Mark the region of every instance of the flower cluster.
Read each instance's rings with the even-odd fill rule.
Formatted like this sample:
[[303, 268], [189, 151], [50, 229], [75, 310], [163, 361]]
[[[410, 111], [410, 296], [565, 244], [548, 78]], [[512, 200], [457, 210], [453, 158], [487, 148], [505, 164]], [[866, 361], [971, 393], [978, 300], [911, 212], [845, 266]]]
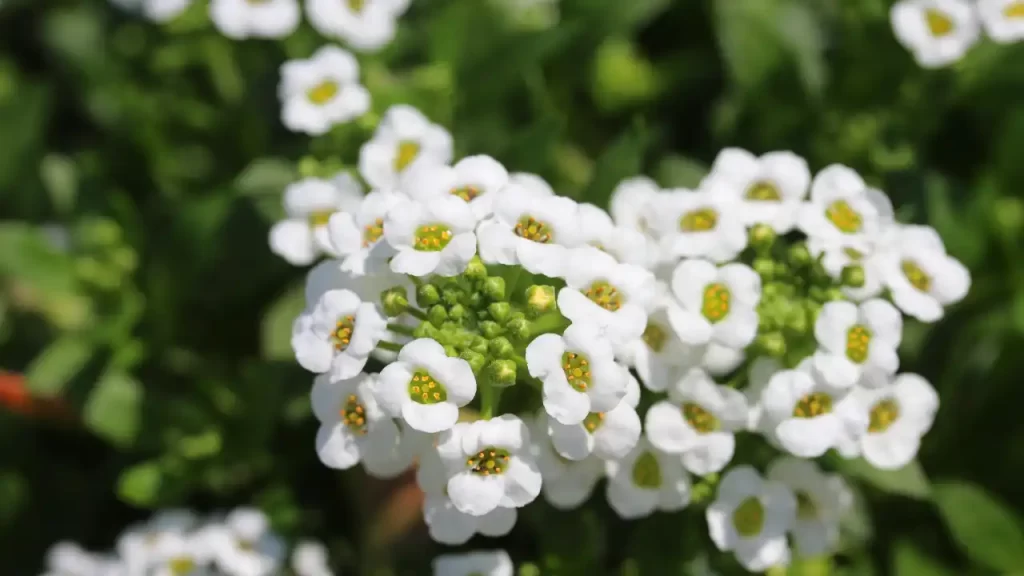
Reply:
[[[887, 470], [912, 461], [939, 405], [936, 393], [922, 377], [898, 372], [904, 316], [933, 323], [968, 292], [970, 277], [931, 228], [897, 223], [887, 197], [846, 166], [830, 165], [813, 176], [804, 159], [785, 151], [756, 156], [739, 149], [723, 149], [699, 188], [663, 190], [644, 176], [626, 180], [612, 193], [610, 212], [560, 196], [537, 176], [510, 173], [492, 157], [470, 156], [451, 164], [451, 137], [408, 106], [394, 107], [359, 156], [360, 175], [373, 189], [353, 208], [321, 204], [291, 225], [305, 262], [317, 249], [331, 256], [309, 272], [306, 310], [294, 323], [292, 342], [298, 362], [315, 374], [311, 405], [321, 424], [315, 447], [325, 465], [343, 470], [361, 463], [370, 474], [387, 478], [415, 466], [429, 532], [439, 542], [457, 546], [477, 534], [494, 537], [511, 531], [519, 509], [539, 497], [566, 510], [584, 504], [602, 478], [610, 505], [623, 519], [704, 506], [712, 540], [751, 571], [787, 564], [792, 546], [801, 555], [823, 554], [836, 545], [839, 519], [851, 503], [845, 482], [813, 461], [831, 451]], [[737, 444], [761, 445], [770, 459], [736, 462]], [[385, 367], [369, 373], [372, 359]]]
[[238, 508], [223, 516], [202, 518], [190, 511], [173, 509], [159, 512], [143, 524], [130, 527], [119, 536], [113, 552], [104, 554], [90, 552], [71, 542], [58, 542], [51, 547], [46, 557], [46, 575], [57, 576], [275, 576], [286, 573], [296, 576], [333, 576], [334, 572], [329, 568], [326, 547], [315, 541], [299, 541], [290, 552], [284, 540], [270, 528], [267, 517], [256, 509]]
[[960, 60], [980, 38], [982, 30], [995, 42], [1005, 44], [1018, 42], [1024, 39], [1024, 1], [1018, 0], [900, 0], [893, 5], [890, 14], [892, 24], [897, 40], [911, 51], [920, 65], [929, 68], [943, 67]]

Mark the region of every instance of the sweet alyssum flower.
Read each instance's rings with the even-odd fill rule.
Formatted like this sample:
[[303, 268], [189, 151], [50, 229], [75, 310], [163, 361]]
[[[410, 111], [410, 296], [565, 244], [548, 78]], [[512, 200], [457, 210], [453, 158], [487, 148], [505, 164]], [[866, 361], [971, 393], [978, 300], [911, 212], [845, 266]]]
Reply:
[[380, 49], [392, 41], [396, 30], [396, 21], [408, 8], [410, 0], [306, 0], [307, 15], [312, 26], [323, 35], [340, 39], [358, 51], [372, 52]]
[[845, 166], [834, 164], [825, 168], [815, 176], [811, 186], [810, 201], [803, 206], [798, 218], [798, 226], [811, 240], [861, 251], [867, 251], [885, 227], [892, 223], [893, 212], [888, 197], [878, 190], [868, 188], [859, 174]]
[[735, 448], [735, 432], [745, 429], [748, 418], [748, 407], [744, 393], [729, 387], [717, 385], [703, 370], [693, 369], [668, 389], [668, 400], [657, 402], [647, 411], [644, 427], [647, 437], [656, 448], [668, 453], [681, 455], [683, 465], [692, 473], [702, 476], [722, 470], [732, 459]]
[[625, 519], [635, 519], [648, 516], [656, 511], [673, 512], [684, 508], [690, 503], [690, 480], [678, 456], [666, 454], [653, 446], [646, 437], [641, 437], [634, 448], [623, 459], [606, 461], [606, 472], [609, 478], [606, 490], [606, 495], [609, 503], [619, 516]]
[[406, 201], [399, 203], [390, 210], [384, 221], [383, 237], [396, 252], [390, 263], [391, 269], [397, 273], [421, 276], [432, 274], [443, 276], [454, 276], [463, 272], [476, 253], [477, 239], [474, 230], [476, 220], [469, 206], [459, 198], [447, 196], [433, 199], [428, 202]]
[[624, 346], [618, 351], [625, 362], [634, 368], [647, 389], [656, 392], [664, 391], [666, 387], [677, 380], [690, 368], [700, 365], [706, 351], [706, 347], [685, 344], [673, 329], [669, 318], [671, 314], [680, 314], [679, 306], [668, 292], [669, 288], [660, 282], [656, 290], [657, 295], [642, 335]]
[[323, 463], [329, 467], [339, 469], [348, 469], [365, 459], [382, 458], [395, 448], [399, 441], [399, 433], [394, 421], [383, 412], [376, 402], [372, 391], [377, 379], [376, 375], [362, 374], [347, 380], [337, 379], [324, 374], [316, 376], [311, 394], [312, 411], [321, 424], [316, 439], [317, 453]]
[[158, 512], [143, 524], [131, 527], [121, 534], [116, 543], [116, 550], [126, 570], [132, 574], [145, 572], [157, 554], [163, 540], [169, 537], [177, 536], [187, 533], [197, 525], [197, 519], [194, 514], [186, 510], [169, 509]]
[[520, 265], [529, 272], [552, 277], [561, 277], [565, 264], [567, 248], [579, 244], [579, 223], [576, 203], [568, 198], [543, 194], [517, 184], [510, 184], [495, 202], [493, 217], [480, 223], [477, 231], [481, 258], [484, 262], [511, 265]]
[[987, 35], [995, 41], [1001, 43], [1012, 43], [1024, 40], [1024, 3], [1020, 0], [977, 0], [977, 10]]
[[433, 561], [433, 576], [514, 576], [514, 566], [510, 557], [504, 550], [498, 551], [478, 551], [465, 554], [456, 554], [440, 556]]
[[366, 262], [372, 253], [378, 254], [381, 259], [392, 255], [393, 251], [383, 249], [390, 247], [383, 239], [384, 221], [390, 211], [403, 202], [403, 197], [395, 193], [375, 191], [366, 195], [355, 212], [339, 212], [332, 215], [328, 223], [328, 231], [329, 239], [334, 249], [342, 258], [341, 270], [361, 275], [366, 274]]
[[136, 11], [140, 11], [145, 18], [151, 21], [161, 23], [168, 22], [176, 18], [192, 5], [194, 0], [112, 0], [113, 3], [126, 10]]
[[719, 268], [707, 260], [694, 259], [681, 261], [672, 274], [672, 292], [682, 306], [668, 310], [669, 321], [681, 340], [692, 345], [713, 342], [732, 348], [741, 349], [750, 344], [757, 334], [759, 319], [756, 309], [761, 297], [761, 278], [749, 267], [740, 263], [727, 264]]
[[209, 9], [212, 22], [222, 34], [233, 39], [260, 38], [278, 38], [290, 35], [299, 25], [301, 14], [298, 0], [211, 0]]
[[902, 226], [893, 234], [893, 238], [881, 262], [882, 278], [891, 295], [893, 302], [905, 313], [924, 322], [935, 322], [944, 316], [944, 307], [959, 301], [967, 294], [971, 281], [969, 271], [958, 261], [947, 254], [943, 242], [934, 229], [924, 226]]
[[311, 314], [307, 325], [299, 327], [299, 331], [293, 334], [292, 345], [298, 361], [304, 368], [316, 373], [329, 373], [333, 378], [342, 379], [353, 378], [361, 372], [371, 353], [385, 334], [386, 322], [373, 303], [363, 302], [352, 290], [329, 290], [321, 296]]
[[304, 540], [297, 543], [292, 553], [291, 566], [296, 576], [335, 576], [329, 565], [327, 550], [322, 543], [310, 540]]
[[838, 541], [840, 520], [853, 504], [853, 493], [839, 474], [826, 474], [812, 461], [789, 457], [781, 457], [774, 461], [769, 467], [766, 475], [767, 479], [784, 485], [792, 491], [796, 499], [796, 515], [790, 531], [797, 554], [804, 557], [812, 557], [832, 552]]
[[622, 180], [613, 191], [609, 203], [609, 211], [615, 223], [619, 226], [637, 231], [649, 236], [654, 233], [651, 224], [651, 210], [662, 191], [655, 181], [642, 175]]
[[745, 150], [737, 148], [725, 148], [718, 154], [705, 181], [709, 187], [721, 188], [739, 199], [738, 209], [741, 221], [748, 226], [765, 223], [778, 233], [788, 233], [795, 225], [800, 208], [807, 193], [811, 178], [808, 166], [804, 159], [788, 151], [771, 152], [757, 157]]
[[[325, 134], [335, 125], [346, 123], [366, 113], [370, 107], [370, 94], [359, 82], [359, 64], [350, 52], [335, 46], [328, 45], [320, 48], [309, 59], [286, 61], [281, 68], [281, 80], [277, 91], [282, 104], [282, 123], [290, 130], [316, 136]], [[248, 0], [231, 0], [247, 4]]]
[[154, 576], [205, 576], [215, 574], [211, 564], [213, 550], [202, 537], [190, 534], [174, 534], [162, 538], [154, 551], [145, 573]]
[[617, 226], [606, 211], [595, 205], [583, 203], [578, 206], [578, 212], [581, 236], [580, 242], [606, 252], [622, 263], [646, 267], [656, 264], [660, 254], [653, 242], [649, 242], [647, 237], [637, 230], [623, 226]]
[[286, 551], [283, 540], [271, 530], [266, 515], [254, 508], [238, 508], [229, 513], [222, 524], [211, 525], [204, 528], [200, 537], [205, 538], [213, 553], [217, 565], [224, 573], [266, 576], [275, 572], [283, 563]]
[[902, 317], [897, 309], [887, 301], [873, 298], [858, 305], [843, 301], [829, 302], [824, 305], [815, 323], [815, 336], [820, 348], [814, 355], [814, 366], [827, 382], [835, 387], [846, 388], [858, 383], [872, 388], [886, 384], [899, 367], [898, 348], [902, 338]]
[[636, 444], [641, 434], [641, 422], [636, 410], [640, 397], [640, 387], [636, 379], [629, 375], [626, 394], [614, 408], [605, 412], [590, 412], [581, 422], [574, 424], [563, 424], [554, 419], [548, 419], [546, 433], [550, 438], [555, 451], [563, 458], [579, 461], [586, 459], [592, 455], [605, 460], [623, 459]]
[[453, 146], [451, 135], [442, 127], [429, 121], [419, 110], [407, 105], [395, 105], [388, 109], [376, 130], [372, 139], [361, 147], [359, 157], [359, 171], [372, 188], [382, 190], [394, 190], [398, 188], [400, 177], [406, 172], [421, 165], [447, 164], [452, 160]]
[[[604, 476], [604, 462], [596, 456], [585, 456], [576, 460], [569, 459], [560, 454], [553, 444], [553, 436], [549, 436], [550, 425], [554, 424], [544, 412], [540, 410], [530, 423], [532, 445], [531, 450], [543, 478], [542, 495], [549, 504], [561, 510], [568, 510], [576, 508], [583, 504], [590, 496], [599, 479]], [[636, 438], [640, 433], [639, 418], [636, 418]]]
[[347, 174], [343, 174], [330, 181], [310, 177], [287, 186], [282, 202], [287, 217], [273, 226], [269, 234], [270, 249], [293, 265], [303, 266], [311, 264], [321, 252], [331, 253], [333, 249], [327, 230], [329, 219], [336, 212], [358, 210], [364, 193], [358, 182]]
[[509, 177], [507, 170], [498, 162], [489, 156], [479, 155], [463, 158], [453, 166], [437, 164], [420, 166], [404, 180], [402, 190], [415, 200], [428, 204], [438, 198], [448, 196], [458, 198], [467, 203], [476, 219], [482, 219], [491, 214], [494, 202], [498, 195], [508, 183]]
[[[861, 301], [878, 296], [883, 290], [883, 272], [882, 268], [885, 246], [888, 246], [889, 233], [883, 233], [880, 237], [868, 244], [861, 244], [860, 249], [845, 246], [842, 241], [823, 241], [819, 239], [811, 239], [807, 244], [808, 249], [813, 257], [820, 260], [823, 268], [835, 281], [843, 283], [842, 288], [843, 295], [854, 301]], [[857, 269], [862, 280], [857, 287], [844, 281], [844, 274], [848, 268]]]
[[911, 51], [920, 66], [928, 68], [936, 68], [948, 65], [961, 59], [979, 38], [980, 28], [974, 7], [966, 0], [900, 0], [890, 9], [890, 17], [894, 33], [898, 41]]
[[651, 208], [650, 222], [659, 236], [664, 256], [674, 258], [703, 258], [720, 263], [732, 260], [747, 246], [748, 235], [742, 219], [738, 198], [713, 182], [697, 190], [679, 189], [670, 190], [657, 196]]
[[786, 536], [796, 516], [797, 499], [786, 486], [778, 482], [764, 480], [752, 466], [743, 465], [732, 468], [723, 477], [719, 484], [715, 501], [710, 504], [706, 511], [706, 517], [711, 538], [719, 550], [733, 552], [741, 565], [749, 571], [761, 572], [773, 566], [788, 565], [790, 556]]

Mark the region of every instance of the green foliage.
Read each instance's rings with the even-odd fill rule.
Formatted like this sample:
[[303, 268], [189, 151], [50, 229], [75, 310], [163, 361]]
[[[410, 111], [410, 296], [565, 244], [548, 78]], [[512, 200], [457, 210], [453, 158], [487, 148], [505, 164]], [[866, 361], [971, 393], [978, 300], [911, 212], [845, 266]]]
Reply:
[[955, 539], [968, 556], [980, 564], [1002, 572], [1014, 572], [1024, 570], [1024, 531], [1019, 518], [1007, 510], [1003, 504], [978, 487], [968, 483], [944, 483], [936, 486], [934, 499], [942, 516]]

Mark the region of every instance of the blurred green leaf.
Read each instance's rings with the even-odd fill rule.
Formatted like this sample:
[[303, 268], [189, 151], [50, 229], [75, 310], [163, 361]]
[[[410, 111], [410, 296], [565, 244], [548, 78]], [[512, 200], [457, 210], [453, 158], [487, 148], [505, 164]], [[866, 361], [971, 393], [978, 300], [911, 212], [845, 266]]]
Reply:
[[26, 503], [26, 495], [28, 491], [24, 477], [16, 471], [4, 469], [0, 473], [0, 525], [5, 524], [14, 519], [21, 509]]
[[235, 181], [235, 190], [244, 195], [267, 195], [271, 194], [280, 195], [286, 187], [298, 179], [298, 174], [294, 162], [283, 158], [267, 157], [254, 160], [242, 171]]
[[27, 386], [32, 393], [41, 396], [56, 396], [61, 394], [69, 382], [82, 370], [92, 357], [94, 352], [93, 343], [79, 334], [67, 334], [53, 342], [33, 360], [26, 372]]
[[49, 154], [43, 158], [40, 168], [40, 176], [54, 206], [59, 214], [68, 214], [74, 206], [78, 190], [78, 183], [77, 170], [74, 162], [68, 157], [56, 154]]
[[141, 406], [143, 395], [141, 385], [128, 374], [117, 371], [108, 371], [98, 382], [92, 391], [83, 409], [84, 422], [90, 430], [117, 446], [124, 447], [133, 443], [139, 430], [141, 419]]
[[670, 154], [660, 161], [655, 172], [655, 177], [660, 186], [664, 188], [688, 188], [693, 189], [697, 188], [701, 181], [707, 174], [709, 170], [708, 166], [696, 160], [678, 154]]
[[1019, 520], [1004, 504], [981, 488], [969, 483], [952, 482], [936, 484], [934, 488], [934, 500], [951, 533], [966, 555], [974, 561], [999, 571], [1008, 572], [1024, 570], [1024, 531]]
[[641, 173], [646, 150], [652, 139], [651, 134], [642, 123], [636, 122], [619, 136], [600, 156], [596, 161], [592, 178], [581, 199], [605, 208], [612, 192], [621, 180]]
[[953, 576], [954, 572], [943, 567], [941, 563], [926, 555], [909, 542], [904, 541], [897, 544], [893, 558], [892, 574], [903, 576]]
[[290, 360], [294, 358], [291, 343], [292, 324], [299, 314], [303, 312], [305, 306], [304, 283], [291, 288], [274, 302], [264, 315], [261, 324], [261, 354], [264, 359], [273, 360]]
[[890, 471], [877, 469], [862, 459], [841, 460], [837, 466], [842, 472], [859, 479], [882, 491], [918, 499], [928, 499], [931, 494], [931, 485], [919, 463], [915, 460], [902, 469]]
[[135, 465], [122, 472], [118, 480], [117, 491], [119, 497], [124, 501], [135, 506], [146, 507], [155, 504], [159, 496], [163, 481], [163, 474], [160, 464], [155, 461], [147, 461]]

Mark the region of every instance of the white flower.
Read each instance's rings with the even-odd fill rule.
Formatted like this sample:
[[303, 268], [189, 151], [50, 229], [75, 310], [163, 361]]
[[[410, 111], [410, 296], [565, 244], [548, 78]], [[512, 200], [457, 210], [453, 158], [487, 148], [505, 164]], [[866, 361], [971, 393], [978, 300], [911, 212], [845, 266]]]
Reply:
[[301, 15], [298, 0], [261, 0], [255, 2], [251, 0], [210, 0], [210, 17], [217, 29], [226, 36], [233, 39], [260, 38], [279, 38], [290, 35], [298, 27]]
[[[359, 82], [359, 66], [354, 56], [347, 51], [335, 46], [328, 45], [322, 47], [308, 59], [286, 61], [281, 68], [281, 79], [278, 90], [282, 106], [282, 122], [289, 130], [317, 136], [327, 133], [333, 126], [348, 122], [366, 113], [370, 107], [370, 94]], [[230, 0], [247, 4], [249, 0]]]
[[964, 0], [901, 0], [891, 7], [890, 17], [894, 33], [898, 41], [911, 51], [918, 64], [927, 68], [939, 68], [960, 60], [980, 37], [980, 27], [972, 5]]
[[787, 486], [794, 494], [796, 501], [796, 512], [791, 531], [797, 553], [805, 558], [831, 553], [837, 544], [839, 535], [839, 522], [852, 505], [853, 495], [843, 478], [837, 474], [826, 474], [812, 461], [789, 457], [781, 457], [771, 464], [766, 475], [767, 479]]
[[361, 146], [359, 158], [359, 171], [372, 188], [383, 190], [395, 190], [403, 173], [421, 165], [438, 164], [448, 164], [452, 159], [453, 147], [451, 135], [442, 127], [432, 123], [418, 110], [408, 105], [395, 105], [387, 110], [372, 139]]
[[444, 555], [435, 559], [433, 565], [433, 576], [514, 576], [514, 566], [511, 559], [505, 551], [479, 551], [466, 554], [450, 555]]
[[397, 252], [390, 262], [391, 269], [396, 273], [423, 276], [434, 274], [451, 277], [462, 273], [476, 252], [477, 240], [473, 231], [476, 221], [469, 206], [459, 198], [449, 196], [434, 199], [428, 203], [402, 201], [390, 210], [384, 222], [384, 238]]
[[978, 13], [985, 30], [990, 38], [999, 43], [1012, 43], [1024, 40], [1024, 3], [1020, 0], [979, 0], [977, 4]]
[[[530, 424], [533, 443], [531, 451], [535, 458], [543, 478], [542, 495], [548, 503], [560, 510], [570, 510], [581, 506], [590, 496], [598, 481], [604, 474], [604, 463], [596, 456], [591, 455], [575, 460], [568, 459], [557, 451], [553, 443], [553, 429], [549, 435], [550, 426], [558, 423], [549, 420], [548, 416], [541, 410]], [[635, 438], [640, 436], [640, 421], [636, 417]]]
[[606, 471], [609, 477], [606, 494], [609, 503], [619, 516], [625, 519], [636, 519], [648, 516], [657, 511], [673, 512], [685, 508], [690, 502], [690, 480], [678, 456], [668, 455], [656, 449], [645, 437], [641, 437], [635, 447], [623, 459], [606, 462]]
[[270, 529], [267, 517], [261, 511], [251, 508], [238, 508], [229, 513], [223, 524], [213, 525], [204, 529], [204, 534], [212, 548], [218, 568], [227, 574], [239, 576], [268, 576], [275, 573], [283, 563], [286, 550], [282, 539]]
[[784, 370], [773, 375], [762, 393], [763, 423], [765, 432], [785, 450], [794, 455], [805, 458], [814, 458], [822, 455], [829, 449], [838, 446], [848, 439], [858, 437], [868, 425], [867, 418], [848, 395], [848, 391], [839, 390], [829, 386], [812, 370]]
[[967, 294], [971, 282], [970, 273], [959, 261], [947, 255], [941, 239], [934, 229], [924, 226], [902, 226], [896, 233], [881, 263], [883, 281], [890, 291], [893, 302], [905, 313], [924, 322], [935, 322], [944, 316], [944, 307], [958, 302]]
[[790, 556], [786, 534], [793, 524], [798, 503], [792, 492], [785, 485], [772, 481], [766, 481], [750, 466], [745, 465], [732, 468], [724, 476], [719, 484], [715, 501], [705, 510], [711, 539], [719, 550], [733, 552], [741, 565], [749, 571], [762, 572], [774, 566], [788, 565]]
[[149, 564], [153, 560], [162, 540], [168, 537], [181, 535], [192, 529], [196, 525], [197, 519], [193, 513], [185, 510], [172, 509], [159, 511], [145, 523], [127, 530], [119, 537], [116, 546], [117, 553], [130, 574], [144, 572]]
[[656, 244], [639, 231], [625, 226], [616, 226], [609, 214], [596, 205], [584, 203], [578, 206], [580, 224], [581, 242], [608, 253], [620, 262], [645, 267], [650, 267], [657, 263], [659, 253]]
[[651, 208], [650, 223], [660, 237], [661, 246], [666, 257], [705, 258], [715, 262], [726, 262], [732, 260], [747, 246], [748, 235], [741, 216], [740, 202], [736, 196], [723, 189], [718, 184], [713, 184], [698, 190], [674, 189], [661, 194], [656, 198]]
[[620, 354], [627, 363], [634, 367], [645, 387], [654, 392], [662, 392], [690, 368], [699, 365], [707, 350], [706, 346], [685, 344], [672, 328], [669, 318], [671, 313], [678, 313], [679, 306], [667, 293], [669, 288], [659, 283], [653, 311], [649, 315], [643, 334], [626, 345], [620, 350]]
[[376, 51], [390, 43], [395, 34], [397, 18], [403, 14], [411, 0], [306, 0], [306, 8], [309, 21], [317, 31], [326, 36], [336, 37], [344, 41], [356, 50], [370, 52]]
[[56, 543], [49, 548], [46, 554], [46, 576], [97, 576], [103, 560], [97, 555], [87, 552], [75, 543], [63, 541]]
[[373, 256], [384, 259], [394, 254], [387, 243], [383, 241], [384, 221], [389, 211], [402, 203], [402, 197], [396, 193], [374, 191], [365, 196], [356, 212], [339, 212], [331, 216], [327, 227], [330, 241], [335, 250], [343, 259], [340, 269], [359, 275], [366, 274], [367, 259]]
[[712, 341], [706, 346], [703, 357], [701, 359], [701, 366], [711, 375], [717, 377], [729, 375], [745, 361], [746, 357], [745, 349], [741, 348], [735, 348]]
[[469, 403], [476, 394], [477, 388], [475, 377], [468, 363], [460, 358], [449, 358], [439, 343], [432, 339], [422, 338], [406, 344], [399, 353], [397, 360], [383, 369], [374, 392], [382, 408], [394, 417], [401, 417], [415, 430], [432, 433], [449, 429], [456, 423], [459, 413], [459, 408]]
[[391, 479], [400, 475], [411, 467], [429, 450], [433, 450], [434, 434], [423, 433], [412, 428], [404, 421], [399, 421], [399, 435], [397, 444], [391, 445], [389, 449], [376, 450], [369, 454], [363, 461], [363, 468], [369, 476], [381, 479]]
[[424, 500], [423, 508], [424, 520], [427, 525], [429, 534], [434, 541], [447, 545], [454, 546], [466, 543], [474, 535], [478, 533], [485, 536], [495, 538], [508, 534], [516, 523], [518, 514], [516, 508], [508, 508], [498, 507], [481, 516], [475, 516], [460, 512], [445, 494], [428, 494]]
[[215, 572], [210, 564], [213, 558], [214, 550], [201, 535], [183, 534], [165, 534], [155, 546], [148, 569], [145, 573], [150, 576], [213, 576]]
[[745, 429], [748, 418], [748, 407], [744, 393], [729, 387], [717, 385], [702, 369], [692, 369], [668, 390], [668, 400], [660, 401], [651, 406], [646, 415], [644, 429], [652, 445], [665, 452], [672, 454], [681, 454], [683, 464], [689, 472], [702, 476], [722, 470], [732, 459], [735, 448], [735, 432]]
[[358, 209], [363, 196], [361, 185], [348, 175], [343, 175], [333, 181], [310, 178], [289, 185], [284, 194], [283, 203], [287, 217], [273, 226], [270, 231], [269, 242], [272, 251], [294, 265], [307, 265], [313, 262], [319, 253], [333, 251], [326, 226], [332, 214], [339, 211], [354, 211]]
[[614, 221], [618, 226], [637, 231], [645, 235], [651, 235], [654, 231], [651, 226], [650, 218], [652, 205], [661, 193], [661, 189], [652, 179], [642, 176], [638, 176], [622, 180], [613, 191], [609, 203], [609, 210]]
[[537, 174], [521, 172], [515, 172], [509, 174], [509, 184], [514, 185], [521, 190], [525, 190], [529, 193], [534, 193], [549, 196], [554, 196], [555, 192], [549, 183], [543, 178]]
[[453, 196], [468, 203], [477, 221], [491, 214], [495, 199], [509, 181], [508, 171], [498, 162], [489, 156], [478, 155], [464, 158], [453, 166], [438, 164], [424, 165], [409, 173], [403, 180], [403, 191], [413, 199], [428, 204], [440, 197]]
[[176, 18], [192, 5], [194, 0], [112, 0], [113, 3], [126, 10], [137, 11], [141, 11], [144, 17], [151, 21], [161, 23], [168, 22]]
[[740, 263], [731, 263], [719, 268], [705, 260], [694, 259], [681, 261], [672, 274], [672, 291], [682, 306], [668, 310], [668, 317], [673, 328], [681, 340], [687, 344], [696, 345], [712, 342], [731, 348], [742, 349], [751, 343], [756, 336], [759, 323], [759, 317], [756, 309], [761, 297], [761, 278], [749, 267]]
[[730, 193], [739, 199], [738, 209], [741, 221], [748, 226], [765, 223], [778, 233], [787, 233], [795, 226], [798, 212], [807, 193], [811, 178], [808, 166], [804, 159], [788, 151], [771, 152], [758, 157], [745, 150], [737, 148], [725, 148], [718, 154], [703, 185], [722, 188], [719, 193]]
[[939, 403], [938, 395], [925, 379], [915, 374], [900, 374], [891, 385], [876, 389], [856, 388], [850, 398], [864, 413], [870, 424], [853, 441], [840, 447], [840, 452], [847, 458], [862, 455], [866, 461], [876, 468], [891, 470], [902, 468], [914, 458], [919, 448], [921, 438], [931, 428]]
[[361, 372], [371, 353], [385, 334], [386, 321], [371, 302], [363, 302], [352, 290], [330, 290], [323, 294], [311, 314], [306, 329], [292, 335], [292, 344], [298, 362], [309, 371], [316, 373], [330, 373], [331, 378], [342, 379], [352, 378]]
[[647, 321], [647, 311], [654, 303], [656, 292], [656, 281], [653, 273], [634, 265], [617, 263], [615, 259], [595, 248], [587, 246], [570, 250], [563, 267], [566, 286], [559, 291], [557, 301], [560, 312], [574, 323], [584, 324], [602, 333], [617, 347], [624, 346], [643, 335]]
[[834, 164], [825, 168], [815, 176], [811, 186], [810, 201], [802, 206], [797, 226], [812, 240], [822, 242], [827, 245], [849, 247], [864, 253], [892, 221], [893, 213], [890, 201], [884, 193], [868, 187], [858, 173], [844, 165]]
[[498, 507], [513, 508], [523, 507], [533, 501], [540, 494], [542, 477], [530, 453], [530, 440], [527, 426], [518, 418], [511, 415], [503, 415], [492, 419], [458, 424], [440, 435], [438, 449], [448, 473], [447, 494], [458, 511], [477, 516], [484, 515]]
[[372, 392], [377, 379], [375, 375], [362, 374], [346, 380], [332, 378], [327, 375], [320, 375], [315, 378], [311, 394], [312, 409], [321, 425], [316, 437], [317, 453], [323, 463], [329, 467], [339, 469], [348, 469], [361, 461], [387, 454], [396, 447], [399, 441], [398, 430], [391, 418], [387, 417], [377, 404]]
[[305, 540], [297, 543], [292, 553], [291, 566], [296, 576], [334, 576], [334, 572], [329, 568], [327, 549], [321, 542]]
[[898, 348], [902, 338], [902, 315], [888, 300], [872, 299], [858, 305], [844, 301], [827, 302], [820, 312], [815, 324], [815, 335], [819, 348], [814, 357], [814, 366], [827, 382], [834, 387], [847, 388], [858, 383], [870, 387], [875, 387], [886, 384], [899, 367]]
[[860, 250], [845, 245], [840, 241], [827, 242], [814, 238], [808, 240], [807, 247], [814, 258], [819, 258], [824, 269], [834, 280], [841, 281], [844, 268], [857, 267], [862, 271], [864, 279], [863, 285], [856, 287], [844, 284], [841, 289], [846, 297], [854, 301], [861, 301], [878, 296], [883, 290], [883, 275], [882, 264], [884, 260], [884, 248], [879, 244], [887, 243], [888, 233], [883, 232], [882, 237], [868, 245], [862, 244]]
[[560, 276], [565, 265], [566, 247], [576, 246], [580, 241], [579, 223], [576, 203], [569, 198], [547, 195], [511, 182], [495, 201], [493, 218], [481, 222], [477, 231], [480, 244], [480, 255], [484, 262], [511, 265], [519, 264], [529, 272], [552, 277]]
[[564, 331], [564, 335], [546, 334], [537, 337], [527, 347], [525, 355], [530, 375], [543, 381], [543, 402], [545, 410], [557, 421], [569, 425], [581, 423], [592, 412], [605, 412], [615, 407], [625, 397], [629, 371], [623, 366], [615, 362], [610, 342], [594, 331], [587, 325], [573, 323]]
[[[761, 431], [763, 427], [763, 407], [761, 403], [762, 394], [773, 376], [784, 369], [783, 365], [775, 358], [760, 356], [751, 363], [748, 372], [748, 384], [743, 390], [749, 409], [748, 415], [747, 430], [753, 432]], [[809, 371], [813, 360], [809, 357], [803, 360], [797, 370]]]
[[626, 395], [615, 407], [606, 412], [591, 412], [580, 423], [569, 425], [563, 424], [553, 419], [548, 420], [546, 434], [550, 435], [553, 447], [561, 457], [572, 460], [581, 461], [592, 455], [605, 460], [623, 458], [635, 447], [641, 434], [641, 422], [636, 410], [640, 397], [640, 387], [636, 379], [629, 375]]

